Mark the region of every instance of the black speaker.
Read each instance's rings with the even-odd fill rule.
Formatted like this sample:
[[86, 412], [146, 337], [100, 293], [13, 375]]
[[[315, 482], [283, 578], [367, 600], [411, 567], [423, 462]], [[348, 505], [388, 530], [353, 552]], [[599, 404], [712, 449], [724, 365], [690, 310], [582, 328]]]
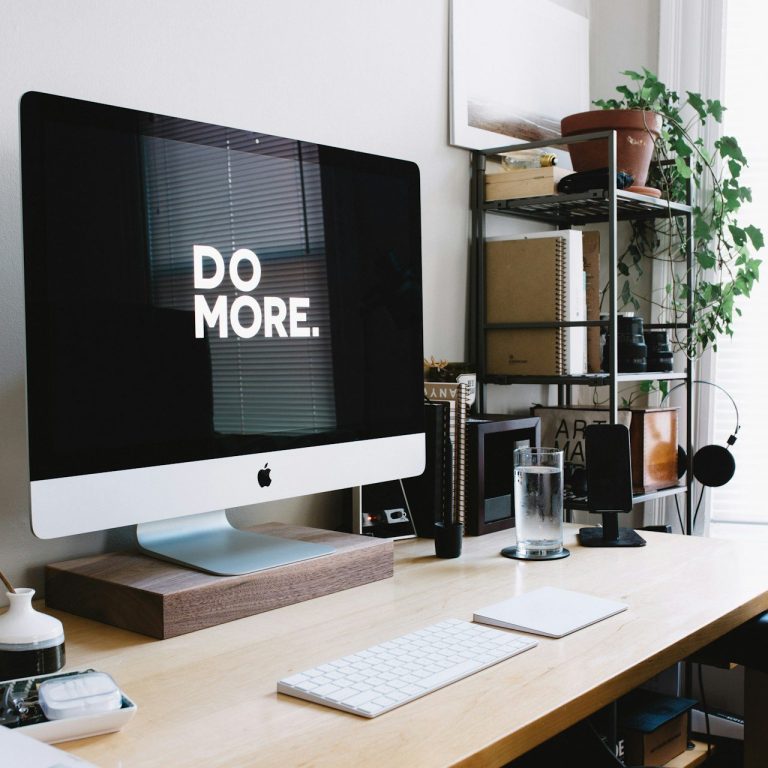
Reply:
[[621, 424], [590, 424], [585, 427], [585, 448], [588, 511], [602, 515], [602, 528], [583, 528], [578, 532], [582, 546], [597, 547], [628, 547], [645, 546], [645, 541], [633, 529], [619, 528], [617, 514], [630, 512], [633, 506], [630, 440], [628, 427]]

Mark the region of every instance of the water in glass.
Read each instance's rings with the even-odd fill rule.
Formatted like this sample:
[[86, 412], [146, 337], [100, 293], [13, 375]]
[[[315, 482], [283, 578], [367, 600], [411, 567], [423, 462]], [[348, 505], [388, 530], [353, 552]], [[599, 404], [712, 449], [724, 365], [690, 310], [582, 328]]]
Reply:
[[543, 555], [559, 552], [562, 548], [563, 534], [563, 475], [560, 467], [548, 466], [519, 466], [514, 469], [515, 526], [517, 535], [517, 547], [520, 554]]

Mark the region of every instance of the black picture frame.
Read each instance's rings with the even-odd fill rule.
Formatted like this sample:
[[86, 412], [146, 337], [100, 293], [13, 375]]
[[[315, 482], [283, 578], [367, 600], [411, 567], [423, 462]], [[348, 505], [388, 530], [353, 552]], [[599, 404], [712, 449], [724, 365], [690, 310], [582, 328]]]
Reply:
[[513, 464], [513, 452], [515, 448], [525, 446], [540, 447], [541, 435], [541, 421], [539, 417], [512, 418], [508, 415], [491, 415], [474, 416], [467, 425], [468, 456], [465, 530], [468, 535], [482, 535], [514, 527]]

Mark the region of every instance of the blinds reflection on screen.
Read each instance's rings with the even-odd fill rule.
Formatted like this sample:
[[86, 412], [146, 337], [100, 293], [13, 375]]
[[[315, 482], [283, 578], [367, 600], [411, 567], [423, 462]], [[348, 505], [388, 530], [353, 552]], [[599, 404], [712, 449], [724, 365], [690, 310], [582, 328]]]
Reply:
[[[142, 136], [142, 148], [150, 265], [151, 295], [155, 306], [192, 311], [194, 307], [193, 245], [201, 243], [219, 250], [227, 267], [232, 254], [241, 247], [255, 252], [261, 264], [261, 280], [251, 295], [261, 304], [264, 297], [308, 297], [307, 325], [318, 328], [319, 335], [306, 338], [258, 335], [244, 339], [231, 332], [221, 339], [216, 328], [208, 328], [213, 384], [214, 430], [226, 434], [308, 434], [329, 431], [336, 427], [327, 275], [320, 172], [315, 145], [273, 137], [251, 139], [259, 148], [243, 146], [243, 139], [218, 126], [195, 127], [217, 135], [188, 137], [208, 144], [188, 143], [176, 133], [174, 137]], [[226, 295], [229, 308], [240, 294], [226, 273], [215, 295]], [[246, 308], [241, 319], [246, 325], [253, 321]], [[250, 277], [247, 267], [243, 267], [243, 278]]]

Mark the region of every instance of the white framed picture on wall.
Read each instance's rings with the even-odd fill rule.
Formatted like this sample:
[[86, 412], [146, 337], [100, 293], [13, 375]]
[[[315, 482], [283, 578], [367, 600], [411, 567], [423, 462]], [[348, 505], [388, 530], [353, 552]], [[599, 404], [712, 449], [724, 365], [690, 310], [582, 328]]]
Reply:
[[537, 141], [560, 135], [560, 119], [569, 114], [589, 109], [589, 25], [587, 17], [548, 0], [451, 0], [450, 65], [450, 141], [452, 145], [473, 149], [483, 149], [523, 141]]

